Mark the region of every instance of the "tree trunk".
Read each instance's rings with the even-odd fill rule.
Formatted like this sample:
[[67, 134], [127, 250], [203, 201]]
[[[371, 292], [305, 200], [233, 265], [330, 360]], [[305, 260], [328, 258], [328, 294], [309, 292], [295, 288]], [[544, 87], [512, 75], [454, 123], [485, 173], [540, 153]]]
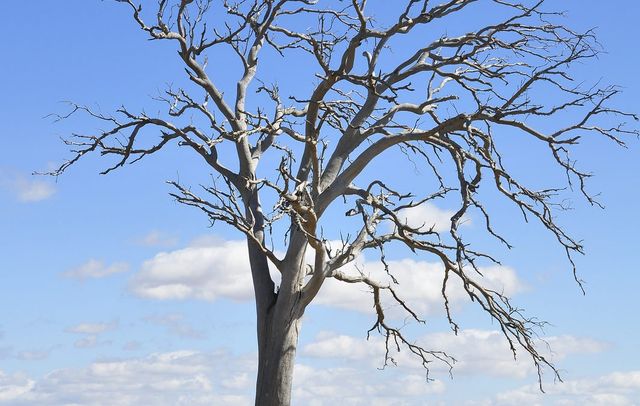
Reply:
[[267, 330], [263, 336], [265, 341], [259, 348], [258, 378], [257, 376], [255, 406], [289, 406], [291, 402], [291, 392], [294, 364], [302, 316], [302, 312], [298, 311], [294, 302], [291, 306], [287, 306], [282, 303], [277, 303], [268, 316]]
[[[300, 290], [304, 273], [303, 261], [306, 245], [306, 237], [301, 233], [293, 231], [299, 236], [289, 248], [295, 254], [282, 265], [281, 282], [278, 293], [275, 292], [275, 285], [270, 276], [267, 257], [255, 241], [248, 240], [248, 249], [256, 302], [258, 350], [258, 371], [255, 401], [255, 406], [289, 406], [291, 402], [291, 390], [295, 357], [302, 317], [305, 307], [300, 301]], [[263, 216], [257, 196], [254, 192], [248, 200], [249, 217], [254, 219], [254, 234], [259, 240], [263, 240]]]

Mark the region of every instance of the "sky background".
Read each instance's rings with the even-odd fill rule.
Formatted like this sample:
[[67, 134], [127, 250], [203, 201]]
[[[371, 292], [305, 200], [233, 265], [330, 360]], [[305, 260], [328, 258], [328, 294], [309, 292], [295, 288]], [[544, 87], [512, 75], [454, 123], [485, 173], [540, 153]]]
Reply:
[[[107, 164], [97, 156], [89, 157], [57, 179], [30, 174], [52, 169], [70, 155], [58, 137], [96, 129], [96, 122], [83, 118], [56, 123], [48, 114], [66, 112], [65, 99], [111, 111], [123, 103], [135, 110], [150, 105], [149, 98], [184, 74], [172, 46], [148, 42], [130, 18], [128, 9], [111, 1], [69, 0], [62, 2], [31, 1], [3, 3], [0, 81], [0, 124], [0, 397], [0, 405], [152, 405], [251, 404], [255, 369], [254, 309], [242, 241], [229, 228], [211, 227], [200, 213], [171, 201], [165, 181], [180, 178], [195, 184], [206, 182], [210, 173], [185, 153], [174, 149], [105, 176], [97, 175]], [[535, 372], [525, 356], [514, 362], [505, 342], [488, 319], [459, 295], [453, 300], [462, 332], [455, 338], [443, 319], [436, 268], [427, 259], [393, 254], [392, 258], [410, 287], [404, 292], [428, 317], [427, 325], [415, 334], [432, 348], [446, 350], [458, 359], [451, 379], [446, 368], [433, 364], [431, 383], [425, 383], [423, 370], [401, 356], [399, 367], [380, 370], [384, 353], [377, 337], [366, 342], [366, 331], [374, 320], [364, 291], [345, 291], [329, 284], [304, 318], [294, 382], [294, 405], [364, 404], [379, 405], [640, 405], [640, 361], [637, 289], [640, 279], [637, 269], [637, 203], [640, 198], [638, 142], [630, 139], [628, 150], [594, 139], [578, 150], [578, 164], [596, 173], [588, 188], [599, 193], [606, 210], [591, 208], [577, 197], [572, 211], [561, 214], [561, 223], [586, 244], [587, 256], [576, 258], [580, 275], [586, 282], [586, 296], [581, 295], [562, 253], [537, 226], [525, 227], [505, 213], [496, 221], [517, 249], [501, 256], [506, 267], [486, 270], [528, 312], [550, 322], [543, 334], [562, 373], [564, 385], [545, 377], [547, 395], [538, 392]], [[640, 86], [637, 79], [640, 2], [632, 0], [610, 1], [555, 1], [568, 12], [566, 22], [577, 29], [595, 28], [605, 53], [577, 69], [579, 73], [621, 86], [625, 91], [615, 102], [623, 109], [639, 112]], [[430, 206], [420, 215], [440, 225], [451, 208]], [[523, 158], [516, 170], [538, 176], [546, 173]], [[179, 283], [187, 289], [179, 294], [153, 288]], [[472, 220], [465, 227], [472, 236], [479, 223]], [[377, 168], [387, 172], [392, 166], [385, 161]], [[227, 69], [213, 61], [210, 69]], [[420, 269], [423, 280], [413, 279]]]

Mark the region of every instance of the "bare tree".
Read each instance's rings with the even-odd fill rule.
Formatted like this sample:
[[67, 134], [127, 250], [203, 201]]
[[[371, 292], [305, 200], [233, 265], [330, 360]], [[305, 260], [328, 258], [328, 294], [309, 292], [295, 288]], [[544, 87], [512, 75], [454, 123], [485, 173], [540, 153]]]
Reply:
[[[608, 106], [619, 90], [613, 86], [591, 87], [575, 82], [567, 68], [597, 55], [599, 48], [592, 32], [576, 32], [564, 26], [562, 13], [546, 10], [544, 0], [449, 0], [437, 5], [428, 0], [374, 1], [366, 7], [367, 0], [203, 0], [157, 0], [148, 16], [134, 0], [115, 0], [130, 8], [135, 21], [151, 40], [174, 42], [190, 83], [189, 89], [168, 89], [159, 99], [168, 106], [166, 114], [135, 113], [124, 107], [109, 116], [75, 104], [71, 113], [87, 113], [109, 128], [96, 134], [75, 135], [65, 141], [75, 154], [53, 174], [58, 175], [91, 151], [118, 158], [104, 173], [135, 162], [172, 144], [190, 148], [215, 172], [215, 182], [198, 191], [174, 181], [172, 195], [178, 202], [201, 209], [211, 220], [227, 223], [246, 236], [256, 302], [259, 361], [255, 405], [288, 405], [297, 343], [303, 314], [328, 278], [370, 287], [375, 314], [370, 332], [380, 332], [386, 344], [388, 362], [393, 351], [407, 350], [426, 368], [433, 359], [452, 364], [450, 355], [418, 345], [385, 312], [384, 299], [396, 304], [417, 323], [422, 317], [406, 303], [383, 253], [387, 243], [401, 243], [412, 251], [434, 256], [442, 265], [442, 302], [453, 332], [459, 331], [451, 311], [446, 287], [457, 278], [472, 301], [489, 314], [504, 335], [512, 351], [528, 354], [540, 374], [545, 367], [557, 375], [556, 369], [535, 347], [536, 332], [542, 323], [524, 314], [502, 292], [488, 288], [480, 273], [480, 263], [497, 262], [491, 254], [470, 247], [458, 229], [463, 216], [473, 213], [484, 225], [487, 235], [510, 248], [508, 241], [492, 228], [490, 207], [484, 206], [480, 188], [493, 190], [516, 206], [525, 218], [538, 221], [565, 251], [575, 274], [572, 256], [583, 249], [556, 221], [555, 212], [564, 207], [557, 196], [566, 185], [538, 190], [523, 183], [503, 162], [497, 134], [534, 140], [547, 149], [549, 157], [590, 204], [598, 204], [584, 188], [590, 174], [577, 168], [569, 153], [584, 135], [593, 134], [606, 137], [623, 146], [624, 136], [638, 133], [621, 123], [627, 118], [638, 118]], [[390, 150], [399, 150], [430, 172], [424, 179], [435, 180], [435, 190], [415, 185], [409, 194], [386, 182], [384, 176], [370, 179], [362, 172]], [[447, 233], [439, 233], [432, 227], [407, 224], [401, 211], [444, 196], [458, 202]], [[322, 226], [329, 208], [349, 206], [345, 216], [362, 220], [337, 250], [330, 248]], [[377, 250], [392, 283], [374, 279], [366, 273], [345, 272], [343, 267], [368, 250]], [[286, 68], [294, 60], [304, 61], [307, 72], [291, 72], [291, 83], [283, 83], [290, 93], [283, 97], [279, 86], [261, 80], [260, 73]], [[302, 74], [312, 75], [312, 90], [307, 95], [294, 86]], [[238, 78], [226, 78], [217, 67], [221, 64], [238, 64]], [[284, 255], [279, 255], [268, 237], [271, 231], [286, 242]], [[232, 52], [234, 60], [221, 60], [218, 52]], [[279, 285], [270, 277], [270, 267], [280, 273]], [[236, 92], [220, 90], [234, 82]], [[272, 65], [266, 69], [259, 63], [264, 59]]]

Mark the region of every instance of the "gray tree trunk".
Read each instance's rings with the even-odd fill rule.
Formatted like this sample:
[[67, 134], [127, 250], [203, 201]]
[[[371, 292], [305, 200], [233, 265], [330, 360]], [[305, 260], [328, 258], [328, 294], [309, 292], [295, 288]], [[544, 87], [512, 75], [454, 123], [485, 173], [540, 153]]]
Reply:
[[[293, 238], [294, 242], [290, 248], [293, 255], [286, 259], [278, 294], [275, 290], [275, 285], [270, 277], [267, 257], [256, 242], [248, 238], [248, 250], [255, 295], [256, 305], [258, 350], [258, 370], [255, 401], [255, 406], [289, 406], [291, 402], [291, 390], [295, 357], [302, 317], [305, 307], [300, 301], [300, 289], [302, 285], [302, 266], [306, 243], [304, 234], [294, 231], [298, 238]], [[248, 199], [248, 211], [254, 220], [254, 234], [259, 240], [263, 240], [263, 218], [257, 194], [253, 193]]]
[[291, 391], [294, 365], [302, 314], [297, 314], [295, 310], [291, 313], [279, 310], [277, 305], [270, 318], [265, 336], [264, 350], [259, 354], [258, 373], [255, 402], [255, 406], [288, 406], [291, 402]]

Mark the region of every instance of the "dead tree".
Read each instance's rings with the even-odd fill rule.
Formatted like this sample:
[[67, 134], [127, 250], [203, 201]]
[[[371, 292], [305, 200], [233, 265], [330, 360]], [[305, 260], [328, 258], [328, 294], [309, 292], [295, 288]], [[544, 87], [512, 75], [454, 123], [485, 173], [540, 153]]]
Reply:
[[[582, 246], [557, 224], [554, 214], [563, 207], [555, 198], [561, 187], [538, 190], [521, 182], [503, 161], [496, 134], [532, 139], [544, 147], [567, 181], [592, 204], [598, 204], [584, 188], [590, 174], [577, 168], [569, 153], [584, 135], [604, 136], [623, 146], [624, 137], [638, 132], [623, 125], [626, 118], [638, 118], [611, 107], [609, 102], [619, 91], [615, 86], [589, 87], [576, 82], [569, 73], [573, 64], [595, 57], [600, 49], [592, 32], [576, 32], [564, 26], [562, 13], [547, 10], [545, 0], [449, 0], [437, 5], [427, 0], [380, 2], [361, 0], [157, 0], [149, 13], [133, 0], [116, 0], [129, 8], [137, 25], [152, 40], [174, 43], [190, 83], [188, 87], [169, 89], [160, 98], [169, 108], [158, 116], [121, 108], [109, 116], [75, 104], [71, 113], [87, 113], [109, 129], [87, 135], [74, 135], [65, 141], [75, 154], [53, 174], [58, 175], [92, 151], [117, 158], [103, 173], [137, 161], [173, 144], [188, 148], [201, 158], [215, 175], [216, 183], [197, 191], [173, 181], [176, 201], [201, 209], [212, 222], [223, 221], [246, 236], [256, 302], [259, 361], [255, 405], [288, 405], [297, 343], [303, 314], [328, 278], [371, 288], [375, 322], [370, 330], [385, 337], [388, 358], [393, 349], [410, 351], [425, 368], [435, 359], [451, 364], [450, 355], [415, 344], [385, 313], [384, 299], [394, 302], [418, 323], [422, 318], [402, 300], [402, 286], [343, 271], [343, 267], [368, 250], [378, 250], [384, 264], [384, 246], [392, 242], [437, 259], [442, 265], [442, 303], [453, 331], [458, 331], [447, 295], [447, 285], [458, 279], [469, 297], [495, 321], [513, 351], [525, 352], [538, 369], [557, 370], [536, 348], [534, 340], [539, 321], [524, 314], [502, 293], [485, 286], [478, 264], [497, 260], [492, 255], [469, 245], [458, 228], [462, 217], [471, 213], [483, 223], [487, 236], [511, 246], [491, 225], [491, 208], [484, 205], [480, 189], [492, 189], [519, 209], [524, 217], [541, 223], [565, 251], [575, 275], [572, 254], [582, 252]], [[379, 156], [398, 149], [430, 172], [424, 177], [436, 181], [437, 189], [425, 190], [416, 184], [409, 195], [383, 180], [363, 177], [364, 168], [379, 164]], [[443, 196], [458, 202], [447, 233], [405, 223], [400, 211]], [[362, 221], [338, 249], [330, 250], [323, 229], [323, 216], [332, 206], [349, 205], [346, 214]], [[266, 83], [260, 74], [283, 70], [295, 59], [308, 71], [289, 73], [290, 83]], [[285, 241], [285, 253], [279, 256], [267, 237], [272, 229]], [[311, 87], [306, 95], [293, 85], [303, 73]], [[221, 73], [220, 64], [238, 66], [237, 77], [229, 78]], [[219, 51], [233, 53], [234, 60], [216, 59]], [[279, 287], [269, 274], [270, 266], [280, 273]], [[221, 91], [232, 82], [236, 91]], [[392, 281], [394, 270], [386, 267]]]

